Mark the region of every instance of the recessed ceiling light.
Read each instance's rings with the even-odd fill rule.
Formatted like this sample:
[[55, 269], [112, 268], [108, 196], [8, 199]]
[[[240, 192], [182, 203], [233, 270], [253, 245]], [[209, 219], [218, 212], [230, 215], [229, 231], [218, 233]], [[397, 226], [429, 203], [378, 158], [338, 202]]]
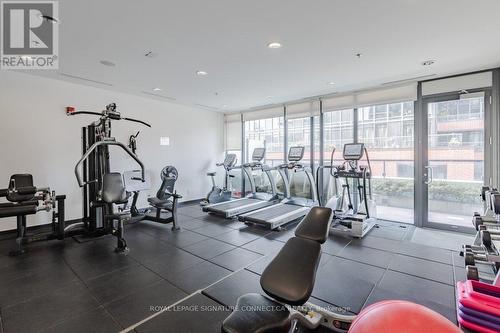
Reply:
[[200, 76], [204, 76], [208, 75], [208, 72], [202, 70], [198, 70], [196, 73], [196, 75]]
[[156, 88], [153, 88], [153, 91], [157, 92], [162, 91], [162, 89], [158, 87], [154, 87]]
[[101, 60], [100, 62], [101, 64], [109, 67], [113, 67], [117, 65], [116, 64], [110, 61], [105, 60]]
[[277, 49], [282, 47], [282, 44], [278, 42], [272, 42], [268, 43], [267, 47], [273, 49]]
[[331, 81], [326, 84], [330, 85], [335, 85], [335, 82]]
[[423, 61], [421, 64], [424, 66], [429, 66], [434, 64], [435, 62], [435, 60], [425, 60], [427, 61]]

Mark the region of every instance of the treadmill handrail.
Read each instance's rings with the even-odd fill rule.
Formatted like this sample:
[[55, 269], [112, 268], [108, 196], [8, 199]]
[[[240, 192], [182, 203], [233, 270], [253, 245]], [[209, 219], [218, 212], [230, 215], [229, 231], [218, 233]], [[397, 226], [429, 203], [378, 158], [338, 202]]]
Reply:
[[97, 181], [97, 179], [84, 182], [80, 172], [80, 166], [90, 155], [97, 147], [102, 146], [112, 146], [112, 145], [121, 147], [122, 149], [126, 151], [128, 155], [138, 163], [141, 169], [141, 179], [144, 183], [145, 179], [145, 170], [143, 162], [125, 145], [123, 143], [116, 141], [98, 141], [91, 146], [77, 163], [74, 170], [79, 186], [82, 187], [86, 185]]
[[[247, 164], [244, 164], [241, 166], [246, 175], [250, 182], [250, 186], [252, 194], [248, 197], [250, 197], [254, 194], [258, 192], [257, 191], [254, 178], [252, 172], [254, 169], [253, 167]], [[272, 196], [276, 196], [277, 194], [277, 189], [270, 173], [271, 169], [266, 166], [262, 164], [258, 165], [258, 169], [262, 171], [267, 177], [271, 185], [272, 192]]]

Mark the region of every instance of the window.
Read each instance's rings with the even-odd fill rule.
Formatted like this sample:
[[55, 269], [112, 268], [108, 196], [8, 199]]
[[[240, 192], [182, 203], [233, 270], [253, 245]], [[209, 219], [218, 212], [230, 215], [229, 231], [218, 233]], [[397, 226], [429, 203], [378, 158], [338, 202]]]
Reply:
[[[414, 219], [414, 136], [414, 122], [413, 101], [383, 105], [363, 107], [358, 109], [358, 141], [365, 144], [371, 161], [372, 173], [372, 191], [374, 199], [377, 204], [378, 219], [397, 220], [402, 222], [413, 223]], [[375, 114], [375, 117], [367, 117], [366, 114]]]
[[397, 177], [404, 178], [413, 178], [414, 176], [414, 168], [412, 163], [402, 162], [401, 163], [397, 163]]
[[432, 162], [431, 163], [433, 175], [433, 180], [446, 180], [447, 178], [448, 171], [447, 164], [436, 164]]
[[264, 163], [270, 166], [275, 166], [283, 163], [284, 159], [284, 117], [277, 117], [273, 118], [245, 121], [245, 143], [246, 161], [250, 161], [252, 153], [254, 148], [262, 147], [266, 147], [266, 155], [264, 161]]
[[333, 159], [337, 162], [342, 161], [342, 155], [343, 147], [346, 143], [350, 143], [354, 142], [354, 131], [353, 129], [354, 109], [346, 109], [348, 110], [343, 110], [324, 112], [324, 150], [323, 155], [325, 165], [329, 164], [332, 150], [335, 148], [336, 152]]
[[[303, 117], [305, 118], [289, 119], [287, 120], [288, 124], [288, 147], [299, 146], [304, 146], [305, 148], [304, 156], [302, 161], [304, 165], [311, 165], [311, 127], [312, 117]], [[319, 117], [314, 117], [317, 121], [319, 123]], [[317, 141], [316, 137], [314, 141]], [[318, 137], [319, 139], [319, 132]]]

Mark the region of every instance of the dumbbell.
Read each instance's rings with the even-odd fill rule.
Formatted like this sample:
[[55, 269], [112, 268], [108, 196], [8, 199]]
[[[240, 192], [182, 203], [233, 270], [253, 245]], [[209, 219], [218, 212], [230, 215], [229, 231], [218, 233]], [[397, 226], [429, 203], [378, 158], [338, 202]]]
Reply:
[[469, 266], [475, 266], [477, 270], [477, 265], [480, 265], [490, 267], [492, 271], [496, 273], [500, 270], [500, 262], [496, 261], [496, 258], [488, 255], [488, 253], [484, 251], [478, 252], [473, 251], [470, 249], [466, 249], [464, 255], [464, 259], [466, 267]]
[[466, 251], [464, 255], [464, 259], [466, 267], [467, 266], [475, 266], [476, 264], [476, 260], [486, 264], [487, 262], [487, 260], [486, 255], [478, 254], [468, 251]]
[[484, 228], [480, 228], [480, 236], [482, 244], [489, 249], [491, 249], [493, 244], [493, 240], [500, 240], [500, 231], [498, 230], [493, 230]]
[[468, 280], [472, 280], [479, 281], [479, 272], [476, 266], [469, 266], [466, 266], [466, 275]]

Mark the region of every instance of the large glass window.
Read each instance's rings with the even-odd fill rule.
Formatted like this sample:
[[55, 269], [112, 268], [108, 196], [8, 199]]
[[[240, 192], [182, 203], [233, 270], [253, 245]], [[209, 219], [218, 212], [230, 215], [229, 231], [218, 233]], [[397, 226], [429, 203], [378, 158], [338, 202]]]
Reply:
[[342, 160], [343, 147], [346, 143], [350, 143], [354, 142], [354, 132], [353, 127], [354, 109], [347, 109], [345, 110], [341, 110], [328, 112], [324, 112], [323, 118], [324, 126], [324, 149], [323, 156], [325, 165], [329, 165], [332, 151], [334, 147], [336, 150], [334, 157], [335, 165]]
[[304, 157], [302, 161], [304, 165], [311, 166], [311, 128], [312, 122], [318, 123], [317, 130], [315, 125], [314, 128], [314, 149], [319, 149], [319, 117], [302, 117], [304, 118], [289, 119], [287, 120], [288, 132], [288, 147], [297, 146], [304, 146], [305, 148]]
[[365, 144], [370, 158], [372, 170], [372, 190], [374, 199], [377, 204], [377, 214], [379, 219], [392, 220], [410, 223], [414, 223], [414, 102], [403, 102], [390, 104], [365, 107], [358, 109], [358, 142]]
[[266, 155], [264, 161], [264, 163], [270, 166], [275, 166], [283, 163], [284, 159], [284, 117], [276, 117], [274, 118], [262, 119], [246, 121], [245, 124], [245, 143], [246, 161], [250, 161], [252, 153], [254, 148], [262, 147], [266, 147]]

